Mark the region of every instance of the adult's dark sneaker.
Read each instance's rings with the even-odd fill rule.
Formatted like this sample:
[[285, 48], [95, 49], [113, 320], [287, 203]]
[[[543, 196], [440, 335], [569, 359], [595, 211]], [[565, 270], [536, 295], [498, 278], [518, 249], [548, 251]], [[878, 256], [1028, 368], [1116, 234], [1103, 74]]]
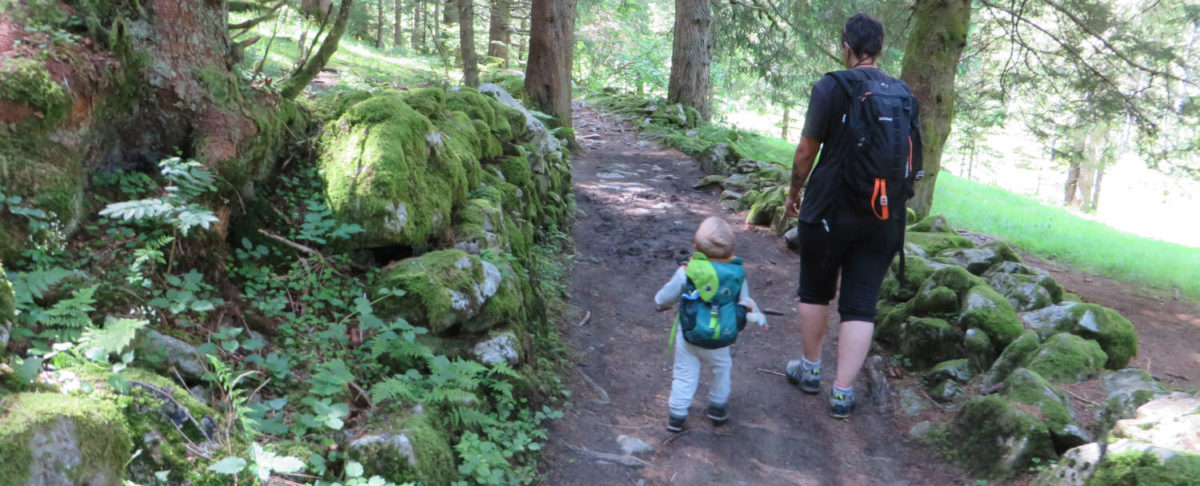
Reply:
[[715, 425], [721, 425], [727, 422], [729, 418], [727, 410], [725, 405], [710, 404], [707, 408], [706, 415]]
[[834, 390], [831, 395], [831, 416], [838, 419], [848, 419], [855, 406], [855, 400], [853, 394], [841, 392]]
[[814, 367], [810, 369], [806, 369], [801, 360], [790, 360], [787, 364], [786, 369], [786, 373], [789, 383], [797, 386], [802, 391], [809, 394], [817, 394], [820, 389], [820, 367]]
[[686, 420], [686, 416], [682, 417], [678, 417], [673, 415], [669, 415], [667, 426], [667, 430], [671, 432], [680, 432], [684, 429], [684, 425]]

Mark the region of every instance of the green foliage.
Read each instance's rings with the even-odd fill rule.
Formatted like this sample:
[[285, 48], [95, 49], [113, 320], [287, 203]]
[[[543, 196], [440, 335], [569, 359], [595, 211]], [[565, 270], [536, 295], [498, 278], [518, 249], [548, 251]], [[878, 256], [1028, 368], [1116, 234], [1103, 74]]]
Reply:
[[211, 210], [193, 201], [216, 190], [215, 180], [212, 174], [199, 162], [192, 160], [185, 161], [177, 157], [171, 157], [160, 162], [161, 173], [168, 182], [161, 197], [135, 200], [110, 204], [101, 211], [99, 215], [128, 220], [155, 220], [171, 225], [182, 234], [186, 236], [190, 229], [197, 227], [208, 229], [211, 224], [219, 220]]

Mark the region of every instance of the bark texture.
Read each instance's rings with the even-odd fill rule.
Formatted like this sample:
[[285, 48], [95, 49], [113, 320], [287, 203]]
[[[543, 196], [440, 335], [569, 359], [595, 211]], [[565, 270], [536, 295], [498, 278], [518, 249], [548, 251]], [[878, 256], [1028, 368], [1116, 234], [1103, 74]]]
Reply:
[[413, 27], [411, 35], [411, 45], [416, 52], [421, 53], [425, 53], [424, 36], [423, 19], [425, 16], [424, 10], [425, 6], [422, 0], [414, 0], [413, 16], [412, 23]]
[[914, 197], [908, 204], [921, 216], [928, 214], [931, 207], [942, 154], [953, 120], [955, 95], [955, 77], [959, 60], [966, 44], [971, 12], [971, 0], [917, 0], [914, 8], [913, 29], [906, 47], [901, 77], [909, 86], [919, 101], [925, 178], [916, 184]]
[[403, 10], [402, 0], [394, 0], [394, 19], [393, 40], [393, 46], [398, 48], [403, 46], [403, 35], [402, 8]]
[[710, 97], [711, 85], [710, 71], [713, 45], [711, 31], [711, 12], [709, 0], [676, 0], [675, 31], [673, 43], [672, 64], [668, 90], [668, 101], [674, 103], [678, 102], [695, 107], [706, 121], [710, 119], [711, 101]]
[[508, 48], [510, 41], [510, 0], [492, 0], [490, 5], [489, 28], [489, 41], [487, 53], [488, 56], [503, 59], [505, 67], [509, 67], [509, 59]]
[[466, 86], [479, 87], [479, 71], [475, 53], [473, 0], [457, 0], [457, 6], [459, 22], [460, 40], [460, 50], [463, 66], [463, 81]]
[[529, 60], [527, 66], [524, 88], [536, 108], [555, 117], [559, 125], [570, 128], [571, 124], [571, 70], [573, 58], [574, 34], [574, 20], [577, 0], [533, 0], [531, 12], [531, 31], [529, 43]]

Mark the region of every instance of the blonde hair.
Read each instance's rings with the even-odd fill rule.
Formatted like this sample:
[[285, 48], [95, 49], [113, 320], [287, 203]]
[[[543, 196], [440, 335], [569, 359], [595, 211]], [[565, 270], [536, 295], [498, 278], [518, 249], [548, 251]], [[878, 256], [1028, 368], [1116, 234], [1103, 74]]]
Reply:
[[735, 234], [731, 226], [721, 218], [714, 216], [710, 216], [701, 223], [694, 236], [694, 242], [696, 249], [710, 258], [721, 259], [733, 257], [736, 244]]

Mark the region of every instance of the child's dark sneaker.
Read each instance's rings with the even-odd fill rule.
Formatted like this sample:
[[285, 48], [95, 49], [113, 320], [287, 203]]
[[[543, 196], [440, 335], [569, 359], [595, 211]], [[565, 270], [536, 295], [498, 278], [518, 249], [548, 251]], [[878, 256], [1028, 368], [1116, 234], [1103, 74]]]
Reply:
[[831, 395], [831, 416], [838, 419], [848, 419], [854, 408], [855, 400], [852, 391], [840, 390], [836, 386]]
[[678, 417], [673, 415], [669, 415], [667, 430], [671, 432], [681, 432], [684, 428], [686, 416], [682, 417]]
[[706, 416], [716, 425], [722, 425], [728, 421], [729, 416], [725, 405], [710, 404], [706, 411]]
[[820, 367], [807, 368], [801, 360], [792, 360], [787, 363], [786, 369], [786, 373], [789, 383], [796, 385], [804, 392], [810, 394], [817, 394], [820, 389]]

